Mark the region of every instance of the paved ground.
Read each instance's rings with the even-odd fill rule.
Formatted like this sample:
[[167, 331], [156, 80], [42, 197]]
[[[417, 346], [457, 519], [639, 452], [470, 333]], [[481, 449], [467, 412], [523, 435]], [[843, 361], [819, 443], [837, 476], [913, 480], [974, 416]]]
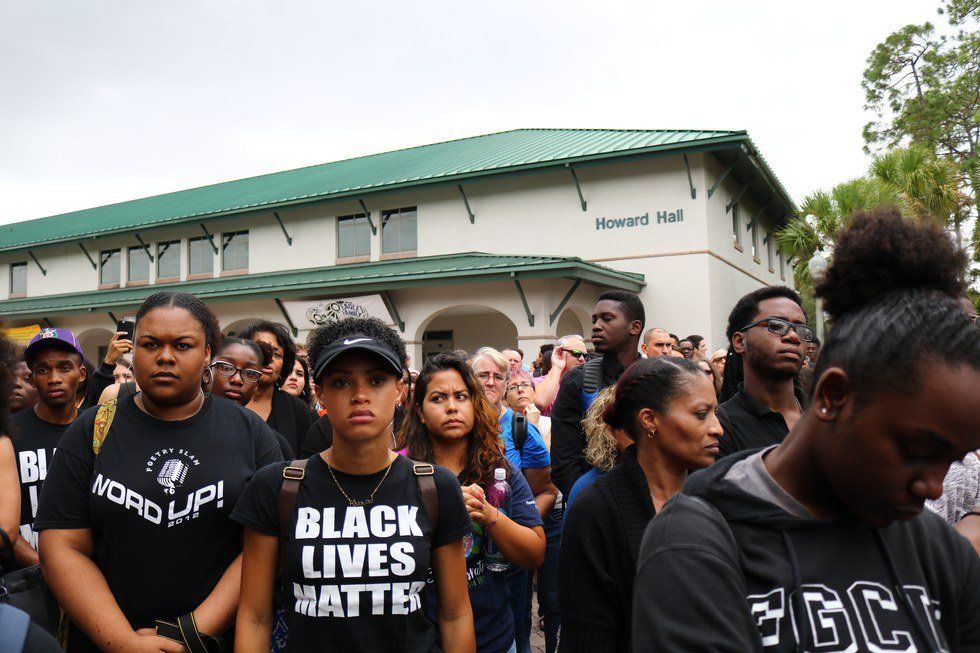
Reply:
[[532, 628], [530, 641], [532, 653], [545, 653], [545, 641], [544, 632], [538, 626], [539, 622], [538, 617], [537, 592], [535, 592], [532, 604]]

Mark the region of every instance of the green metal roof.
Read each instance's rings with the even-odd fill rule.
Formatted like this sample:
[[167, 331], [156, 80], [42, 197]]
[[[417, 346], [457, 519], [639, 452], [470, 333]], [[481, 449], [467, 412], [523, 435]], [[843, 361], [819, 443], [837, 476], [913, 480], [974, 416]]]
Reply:
[[[538, 169], [566, 164], [636, 155], [732, 147], [751, 142], [745, 131], [542, 129], [519, 129], [404, 149], [222, 183], [0, 226], [0, 251], [221, 216], [333, 198], [360, 196], [370, 192], [438, 183], [459, 182], [471, 178]], [[788, 208], [793, 209], [792, 201], [770, 171], [771, 177]]]
[[207, 301], [219, 299], [252, 299], [264, 297], [319, 296], [388, 291], [424, 286], [546, 278], [567, 278], [639, 293], [645, 283], [643, 274], [619, 271], [574, 257], [512, 256], [471, 252], [467, 253], [357, 264], [349, 264], [284, 272], [245, 275], [171, 284], [153, 285], [78, 293], [31, 297], [0, 302], [0, 315], [10, 317], [27, 315], [39, 319], [57, 314], [110, 310], [117, 307], [136, 306], [153, 293], [164, 290], [176, 290], [193, 294]]

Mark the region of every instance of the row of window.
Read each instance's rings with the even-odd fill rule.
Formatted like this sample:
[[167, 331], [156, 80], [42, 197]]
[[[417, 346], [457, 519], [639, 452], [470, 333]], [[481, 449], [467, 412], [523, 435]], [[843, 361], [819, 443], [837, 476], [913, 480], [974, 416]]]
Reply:
[[[119, 248], [100, 251], [98, 260], [99, 286], [120, 285], [124, 275], [127, 282], [148, 282], [150, 277], [150, 248], [135, 246], [124, 249]], [[417, 251], [417, 206], [381, 211], [381, 254], [411, 253]], [[367, 215], [362, 213], [337, 217], [338, 259], [345, 259], [370, 256], [371, 224]], [[222, 233], [220, 245], [221, 267], [223, 272], [247, 271], [249, 262], [249, 231]], [[156, 280], [164, 281], [179, 280], [181, 261], [181, 240], [155, 243]], [[214, 257], [211, 241], [207, 236], [189, 238], [187, 242], [187, 272], [189, 276], [213, 274]], [[25, 295], [27, 290], [27, 262], [18, 262], [10, 264], [10, 295]], [[126, 259], [125, 274], [122, 267], [123, 255]]]
[[[247, 271], [249, 259], [249, 231], [239, 231], [221, 234], [221, 269], [226, 272]], [[155, 250], [156, 279], [166, 281], [177, 280], [180, 276], [181, 240], [157, 242]], [[188, 275], [213, 275], [214, 256], [211, 241], [207, 236], [188, 238]], [[148, 248], [134, 246], [126, 249], [126, 281], [131, 282], [149, 282], [151, 260]], [[118, 285], [122, 278], [122, 249], [100, 250], [98, 260], [99, 286]], [[10, 264], [10, 286], [9, 291], [11, 295], [25, 295], [27, 290], [27, 262], [18, 262]]]
[[[785, 256], [777, 250], [774, 243], [775, 235], [772, 231], [767, 231], [765, 241], [767, 251], [768, 271], [774, 273], [774, 253], [778, 259], [780, 277], [785, 281]], [[738, 249], [742, 250], [742, 236], [741, 219], [737, 202], [731, 209], [732, 217], [732, 230], [733, 242]], [[757, 262], [761, 262], [759, 255], [759, 237], [757, 225], [759, 221], [753, 221], [750, 228], [751, 236], [751, 251], [753, 259]]]
[[[248, 259], [249, 231], [222, 233], [220, 250], [222, 272], [248, 271]], [[211, 241], [207, 236], [188, 238], [188, 275], [212, 275], [214, 259]], [[156, 276], [158, 280], [177, 280], [180, 275], [180, 240], [156, 243]], [[140, 247], [128, 247], [127, 252], [126, 281], [131, 282], [149, 281], [151, 263], [148, 248]], [[118, 285], [122, 278], [121, 260], [122, 249], [100, 250], [99, 257], [99, 285]]]
[[[381, 216], [381, 254], [392, 254], [406, 252], [413, 252], [417, 250], [417, 207], [410, 207], [382, 211]], [[337, 220], [338, 236], [338, 259], [370, 256], [371, 226], [366, 213], [339, 216]]]

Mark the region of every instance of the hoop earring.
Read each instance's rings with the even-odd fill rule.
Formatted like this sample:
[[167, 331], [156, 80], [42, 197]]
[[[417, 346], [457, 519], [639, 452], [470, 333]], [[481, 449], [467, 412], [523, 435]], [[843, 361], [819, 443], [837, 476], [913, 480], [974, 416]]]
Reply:
[[206, 367], [204, 370], [204, 375], [202, 375], [202, 388], [206, 388], [212, 384], [213, 380], [210, 367]]
[[647, 437], [651, 439], [653, 439], [656, 434], [656, 431], [652, 429], [647, 432]]

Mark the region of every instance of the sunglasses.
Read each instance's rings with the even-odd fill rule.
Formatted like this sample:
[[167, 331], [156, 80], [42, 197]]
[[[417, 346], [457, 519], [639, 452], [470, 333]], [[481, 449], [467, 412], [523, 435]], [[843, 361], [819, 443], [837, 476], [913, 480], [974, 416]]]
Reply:
[[232, 364], [221, 361], [212, 363], [210, 367], [218, 374], [224, 377], [233, 377], [236, 373], [240, 373], [242, 380], [248, 383], [257, 383], [261, 378], [263, 372], [253, 369], [245, 369], [239, 368]]
[[573, 356], [574, 357], [582, 359], [587, 357], [587, 352], [571, 349], [564, 349], [563, 351]]
[[785, 336], [791, 329], [795, 331], [800, 340], [804, 342], [812, 342], [815, 336], [814, 330], [807, 325], [794, 323], [778, 318], [766, 318], [745, 326], [738, 331], [744, 332], [756, 326], [765, 324], [770, 333], [780, 336]]

